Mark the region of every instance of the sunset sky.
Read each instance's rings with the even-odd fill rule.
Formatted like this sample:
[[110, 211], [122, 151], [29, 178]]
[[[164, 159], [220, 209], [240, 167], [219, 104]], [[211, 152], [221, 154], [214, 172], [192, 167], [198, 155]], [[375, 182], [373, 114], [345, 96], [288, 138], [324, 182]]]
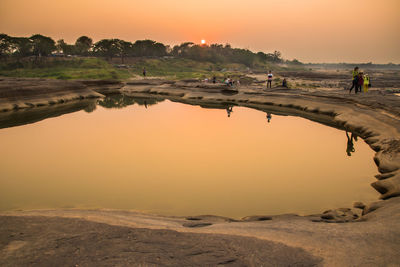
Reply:
[[0, 0], [0, 32], [15, 36], [28, 36], [38, 33], [50, 36], [56, 40], [62, 38], [71, 43], [82, 35], [87, 35], [95, 41], [105, 38], [118, 38], [130, 41], [141, 39], [151, 39], [172, 45], [187, 41], [198, 43], [203, 39], [210, 43], [229, 43], [235, 47], [248, 48], [254, 51], [272, 52], [277, 49], [282, 52], [284, 58], [291, 59], [296, 58], [304, 62], [349, 62], [400, 63], [400, 0], [245, 0], [89, 0]]

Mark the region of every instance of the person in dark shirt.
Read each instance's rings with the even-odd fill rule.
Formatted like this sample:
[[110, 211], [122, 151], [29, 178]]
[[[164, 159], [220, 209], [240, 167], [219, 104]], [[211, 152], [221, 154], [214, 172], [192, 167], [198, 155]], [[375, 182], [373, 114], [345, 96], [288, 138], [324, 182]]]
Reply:
[[359, 69], [358, 67], [355, 67], [352, 73], [353, 80], [352, 81], [352, 85], [350, 89], [349, 88], [350, 93], [352, 89], [356, 87], [357, 83], [356, 81], [356, 77], [358, 77]]
[[282, 87], [283, 87], [287, 88], [288, 86], [287, 87], [287, 82], [286, 78], [284, 78], [282, 83]]
[[357, 76], [354, 77], [353, 82], [353, 86], [350, 88], [349, 93], [350, 94], [353, 88], [355, 89], [355, 93], [357, 94], [358, 86], [358, 77], [359, 77], [357, 73]]

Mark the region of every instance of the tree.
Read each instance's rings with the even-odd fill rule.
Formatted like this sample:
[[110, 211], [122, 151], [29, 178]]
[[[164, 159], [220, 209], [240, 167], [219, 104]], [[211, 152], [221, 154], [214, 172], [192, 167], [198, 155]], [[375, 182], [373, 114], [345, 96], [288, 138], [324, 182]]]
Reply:
[[94, 54], [99, 56], [103, 56], [111, 60], [112, 58], [120, 55], [121, 48], [120, 47], [120, 41], [122, 40], [116, 39], [104, 39], [94, 44], [93, 50]]
[[243, 64], [249, 67], [253, 66], [255, 57], [255, 54], [250, 51], [251, 50], [245, 49], [241, 49], [235, 48], [237, 49], [233, 49], [233, 56], [232, 61], [234, 62]]
[[0, 57], [6, 57], [13, 56], [17, 57], [17, 59], [28, 56], [32, 55], [33, 49], [32, 42], [29, 38], [21, 37], [12, 37], [5, 34], [0, 34]]
[[43, 56], [47, 56], [51, 54], [52, 52], [56, 50], [55, 41], [49, 37], [44, 36], [39, 34], [37, 34], [30, 37], [29, 40], [31, 40], [33, 45], [33, 53], [36, 57]]
[[11, 48], [12, 47], [11, 38], [11, 37], [6, 34], [0, 34], [0, 57], [10, 56], [12, 53], [13, 52]]
[[273, 58], [273, 62], [280, 63], [278, 62], [282, 62], [281, 54], [282, 53], [278, 51], [274, 51], [273, 55], [272, 53]]
[[193, 42], [186, 42], [179, 45], [177, 45], [173, 47], [172, 54], [175, 56], [180, 57], [184, 57], [188, 55], [191, 47], [195, 45], [194, 44]]
[[65, 43], [64, 39], [59, 39], [58, 41], [57, 39], [56, 46], [57, 52], [58, 52], [62, 53], [61, 52], [65, 54], [65, 52], [67, 49], [68, 44], [66, 43]]
[[262, 52], [258, 52], [257, 55], [258, 59], [262, 62], [266, 62], [268, 57], [266, 56], [268, 55]]
[[87, 56], [90, 52], [91, 49], [93, 45], [93, 43], [92, 39], [86, 36], [82, 36], [78, 38], [75, 43], [76, 51], [79, 55]]
[[129, 42], [122, 40], [118, 40], [120, 53], [121, 61], [122, 64], [124, 64], [124, 58], [132, 54], [133, 50], [133, 44], [130, 42]]
[[288, 62], [294, 65], [302, 65], [303, 63], [296, 59], [291, 60], [293, 61], [290, 61]]
[[62, 39], [61, 39], [57, 41], [56, 47], [58, 51], [64, 53], [62, 54], [66, 55], [76, 54], [76, 47], [77, 46], [68, 44]]
[[33, 42], [30, 38], [22, 37], [12, 37], [10, 43], [11, 41], [11, 48], [13, 56], [17, 57], [17, 59], [33, 55], [33, 51], [34, 47], [33, 46]]
[[165, 56], [167, 53], [167, 48], [164, 44], [151, 40], [139, 40], [134, 43], [132, 47], [133, 55], [136, 56], [156, 56], [160, 57], [161, 56]]

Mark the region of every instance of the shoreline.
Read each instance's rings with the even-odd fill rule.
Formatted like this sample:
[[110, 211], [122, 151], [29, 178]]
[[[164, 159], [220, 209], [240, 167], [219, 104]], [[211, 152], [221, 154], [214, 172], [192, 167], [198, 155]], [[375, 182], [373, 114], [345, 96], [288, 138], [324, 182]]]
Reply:
[[[268, 90], [259, 85], [243, 86], [235, 90], [225, 90], [227, 86], [190, 82], [174, 82], [155, 79], [128, 81], [125, 85], [93, 83], [76, 82], [72, 87], [81, 90], [72, 95], [66, 88], [63, 93], [42, 95], [35, 108], [26, 104], [27, 99], [38, 99], [33, 95], [14, 96], [14, 100], [0, 97], [0, 111], [6, 105], [14, 109], [23, 108], [23, 112], [34, 112], [38, 107], [46, 111], [46, 105], [55, 109], [58, 105], [50, 102], [61, 103], [56, 97], [72, 104], [74, 99], [83, 99], [102, 96], [101, 94], [118, 92], [131, 96], [157, 97], [183, 103], [204, 106], [215, 105], [220, 107], [235, 105], [301, 117], [330, 126], [355, 132], [376, 152], [374, 160], [378, 168], [377, 181], [371, 184], [382, 196], [380, 201], [365, 204], [359, 203], [355, 205], [362, 210], [362, 215], [356, 218], [354, 210], [342, 208], [311, 216], [286, 215], [268, 216], [249, 216], [244, 222], [216, 216], [196, 216], [188, 218], [155, 215], [124, 211], [98, 210], [62, 210], [18, 211], [0, 212], [0, 218], [15, 216], [31, 217], [44, 216], [62, 218], [77, 218], [111, 225], [135, 228], [166, 229], [181, 232], [191, 232], [205, 234], [220, 234], [251, 237], [280, 243], [293, 247], [300, 247], [314, 256], [323, 259], [324, 265], [332, 266], [339, 265], [355, 265], [400, 264], [400, 241], [395, 238], [400, 235], [400, 187], [400, 104], [397, 96], [373, 89], [366, 95], [349, 95], [347, 91], [339, 90], [326, 91], [276, 88]], [[0, 78], [0, 95], [7, 88]], [[28, 83], [32, 83], [32, 79], [18, 79]], [[24, 102], [18, 99], [23, 96]], [[58, 111], [54, 116], [61, 115]], [[8, 116], [8, 112], [2, 114]]]
[[[360, 266], [395, 265], [399, 264], [399, 257], [400, 240], [396, 237], [400, 236], [400, 198], [391, 198], [384, 203], [380, 202], [376, 210], [363, 216], [363, 220], [344, 223], [330, 223], [318, 220], [318, 216], [299, 216], [292, 214], [288, 214], [273, 216], [253, 216], [244, 221], [232, 221], [226, 218], [215, 216], [169, 217], [126, 211], [100, 210], [60, 210], [22, 211], [0, 213], [0, 220], [10, 220], [0, 228], [0, 236], [7, 240], [7, 244], [16, 245], [16, 241], [25, 243], [10, 253], [8, 248], [4, 246], [0, 253], [5, 264], [20, 258], [17, 253], [24, 255], [29, 259], [39, 256], [46, 252], [40, 244], [37, 254], [33, 253], [29, 245], [45, 242], [56, 243], [52, 257], [59, 259], [60, 255], [58, 243], [60, 239], [72, 239], [62, 246], [68, 249], [78, 248], [87, 250], [96, 247], [97, 243], [76, 243], [74, 239], [82, 241], [82, 233], [77, 229], [73, 229], [67, 234], [62, 228], [71, 228], [71, 219], [89, 227], [93, 222], [116, 227], [126, 227], [132, 230], [145, 229], [151, 232], [161, 230], [171, 231], [172, 236], [166, 235], [162, 238], [154, 239], [150, 234], [143, 237], [137, 237], [135, 242], [154, 243], [153, 247], [169, 245], [169, 240], [174, 240], [180, 233], [201, 235], [189, 239], [189, 243], [207, 247], [205, 254], [214, 252], [219, 250], [202, 242], [198, 237], [207, 238], [211, 235], [224, 235], [224, 239], [232, 245], [237, 237], [243, 237], [270, 242], [279, 246], [283, 245], [292, 249], [300, 249], [313, 259], [314, 264], [303, 264], [299, 266]], [[108, 242], [115, 241], [116, 237], [104, 234], [95, 228], [90, 228], [89, 232], [96, 236], [101, 235], [99, 242]], [[26, 224], [38, 225], [37, 220], [41, 220], [40, 227], [52, 229], [52, 236], [48, 235], [45, 229], [36, 230], [29, 227], [18, 230], [14, 229], [22, 227], [18, 217]], [[283, 256], [272, 248], [272, 255], [278, 255], [278, 259], [282, 262], [290, 255]], [[244, 253], [258, 257], [258, 252], [251, 249]], [[260, 242], [258, 249], [266, 251], [268, 246]], [[246, 261], [245, 265], [260, 265], [251, 260]], [[7, 228], [20, 234], [11, 236]], [[96, 260], [96, 256], [86, 253], [85, 258], [92, 257]], [[175, 250], [170, 252], [174, 256], [178, 255], [179, 251]], [[54, 232], [59, 232], [57, 237], [53, 237]], [[53, 219], [57, 221], [55, 226], [52, 225]], [[151, 260], [143, 263], [154, 264]], [[206, 256], [205, 260], [210, 260], [210, 255]], [[120, 259], [126, 260], [127, 254]], [[166, 254], [165, 249], [160, 254]], [[0, 244], [5, 241], [0, 239]], [[224, 253], [218, 259], [223, 258]], [[115, 254], [106, 254], [110, 256]]]

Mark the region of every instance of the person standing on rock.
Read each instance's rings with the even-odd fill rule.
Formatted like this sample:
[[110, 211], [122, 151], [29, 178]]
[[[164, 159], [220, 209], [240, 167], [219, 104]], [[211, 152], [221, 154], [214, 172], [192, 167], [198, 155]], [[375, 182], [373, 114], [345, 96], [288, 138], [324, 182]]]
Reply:
[[271, 70], [270, 70], [267, 77], [267, 88], [270, 87], [268, 88], [272, 88], [272, 83], [273, 75]]
[[355, 94], [357, 94], [358, 89], [359, 77], [358, 72], [357, 70], [357, 75], [355, 76], [353, 80], [353, 84], [349, 91], [349, 95], [354, 87], [355, 90]]
[[358, 92], [360, 92], [361, 94], [362, 90], [364, 83], [363, 72], [360, 72], [358, 76]]
[[363, 78], [365, 79], [363, 79], [364, 81], [364, 86], [363, 90], [364, 88], [364, 93], [367, 93], [370, 85], [370, 79], [368, 74], [365, 74]]
[[287, 81], [285, 77], [282, 82], [282, 87], [288, 88], [287, 83]]
[[[353, 71], [352, 74], [353, 79], [352, 81], [352, 85], [350, 89], [349, 88], [350, 93], [352, 89], [357, 87], [357, 83], [356, 80], [358, 77], [358, 73], [359, 75], [358, 70], [360, 69], [356, 66]], [[357, 94], [357, 91], [356, 92]]]

